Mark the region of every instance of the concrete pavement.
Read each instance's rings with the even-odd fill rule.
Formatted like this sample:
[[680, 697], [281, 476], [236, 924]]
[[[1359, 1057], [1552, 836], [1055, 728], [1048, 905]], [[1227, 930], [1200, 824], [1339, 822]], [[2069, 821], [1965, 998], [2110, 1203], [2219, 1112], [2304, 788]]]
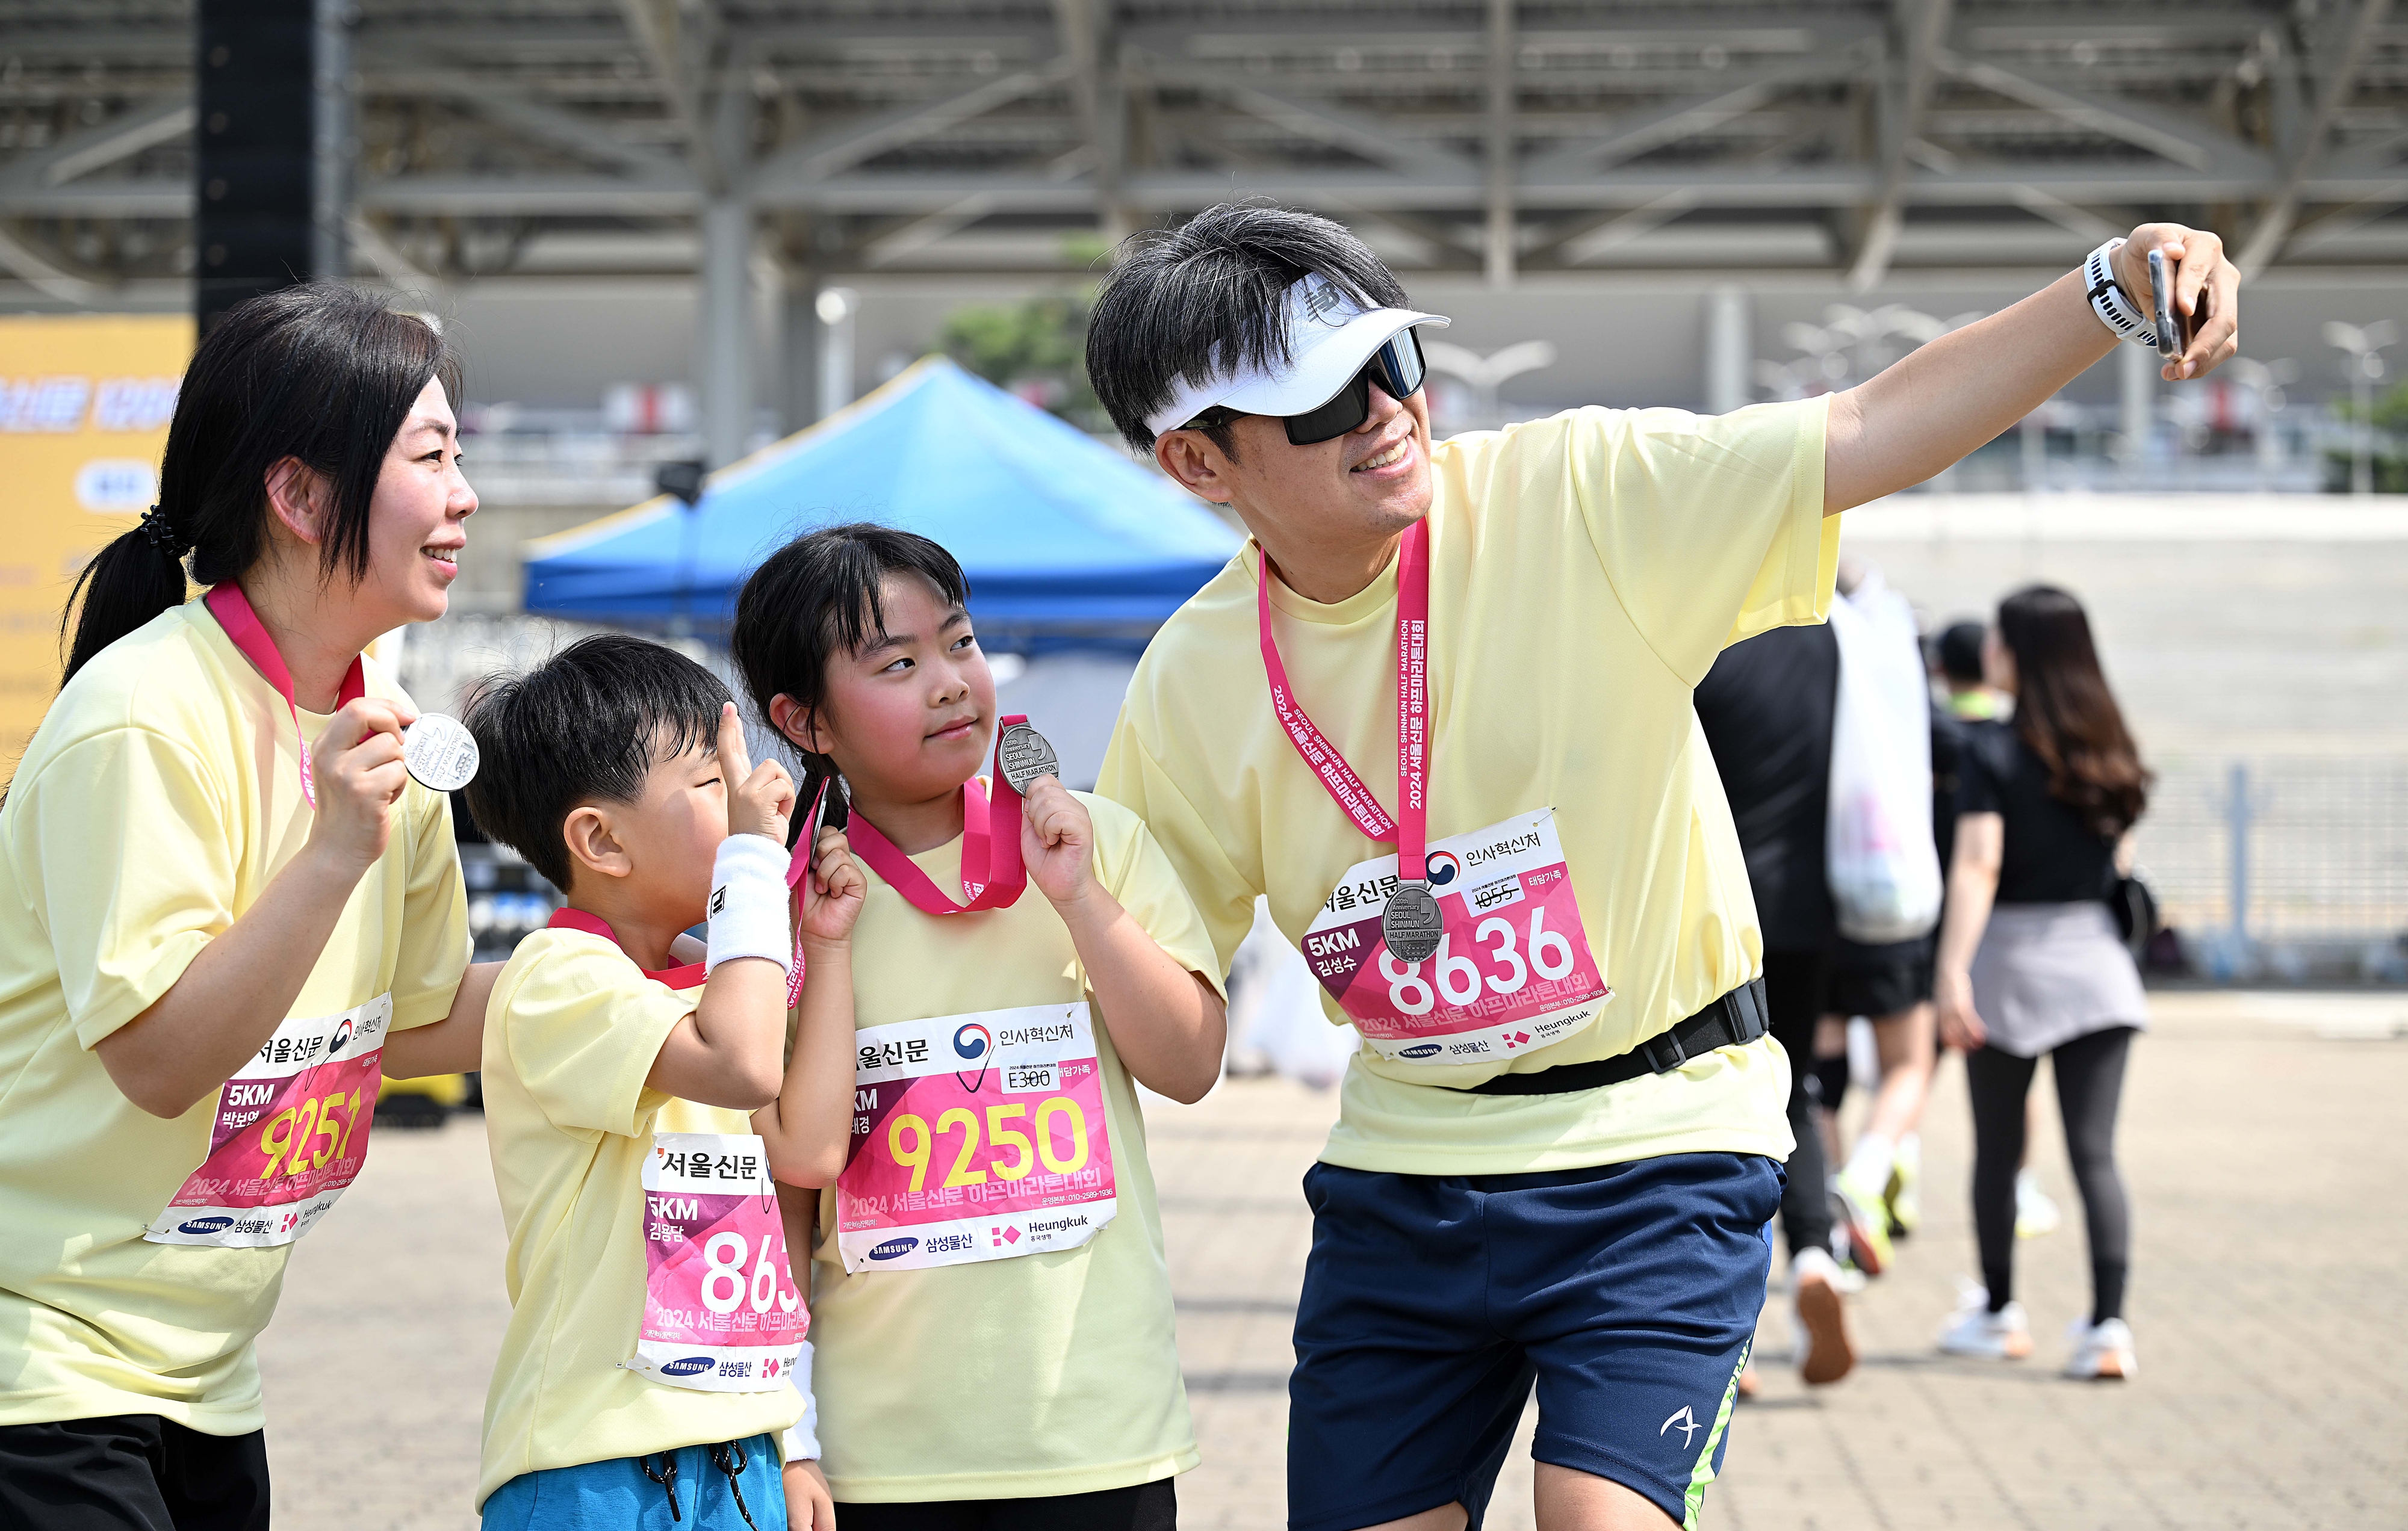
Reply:
[[[1853, 1309], [1865, 1363], [1845, 1383], [1809, 1394], [1778, 1359], [1790, 1340], [1785, 1295], [1770, 1295], [1759, 1343], [1765, 1394], [1740, 1413], [1723, 1481], [1707, 1496], [1704, 1523], [1752, 1531], [1817, 1528], [2396, 1527], [2408, 1522], [2408, 1343], [2393, 1318], [2408, 1255], [2408, 1184], [2393, 1140], [2408, 1090], [2408, 997], [2163, 994], [2132, 1064], [2121, 1139], [2137, 1226], [2131, 1310], [2143, 1371], [2126, 1386], [2062, 1381], [2062, 1327], [2087, 1306], [2080, 1220], [2044, 1077], [2035, 1166], [2069, 1215], [2063, 1232], [2021, 1245], [2018, 1279], [2039, 1345], [2032, 1361], [2000, 1366], [1938, 1357], [1929, 1342], [1973, 1259], [1963, 1200], [1968, 1138], [1961, 1070], [1944, 1064], [1926, 1126], [1927, 1225]], [[504, 1317], [499, 1224], [479, 1122], [467, 1117], [435, 1134], [380, 1133], [369, 1172], [294, 1256], [280, 1316], [261, 1345], [283, 1531], [396, 1531], [469, 1526], [482, 1390]], [[1193, 1109], [1155, 1103], [1148, 1118], [1204, 1466], [1180, 1481], [1183, 1524], [1195, 1531], [1283, 1524], [1288, 1337], [1310, 1226], [1296, 1183], [1321, 1143], [1335, 1100], [1279, 1080], [1231, 1080]], [[1530, 1526], [1527, 1449], [1516, 1447], [1488, 1523], [1498, 1531]]]

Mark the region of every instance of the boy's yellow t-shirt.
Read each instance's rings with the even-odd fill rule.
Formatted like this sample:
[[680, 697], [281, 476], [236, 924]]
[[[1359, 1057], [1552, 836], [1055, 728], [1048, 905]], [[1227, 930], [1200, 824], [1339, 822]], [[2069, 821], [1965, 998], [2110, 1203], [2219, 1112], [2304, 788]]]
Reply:
[[[0, 1425], [151, 1413], [213, 1436], [243, 1435], [265, 1425], [253, 1340], [273, 1314], [291, 1245], [248, 1248], [145, 1242], [144, 1232], [208, 1156], [222, 1092], [213, 1091], [175, 1120], [154, 1118], [122, 1095], [92, 1048], [159, 1000], [206, 945], [245, 913], [307, 840], [315, 818], [299, 787], [300, 751], [332, 720], [303, 711], [298, 731], [285, 704], [197, 600], [163, 614], [95, 656], [59, 694], [18, 765], [0, 810]], [[465, 898], [447, 798], [411, 782], [398, 804], [388, 850], [361, 880], [289, 1014], [333, 1017], [390, 994], [394, 1031], [445, 1017], [469, 956]], [[385, 672], [365, 661], [367, 695], [408, 700]]]
[[[1695, 715], [1692, 692], [1723, 647], [1776, 625], [1821, 621], [1834, 587], [1840, 520], [1823, 517], [1825, 399], [1700, 417], [1675, 410], [1584, 409], [1438, 443], [1431, 451], [1428, 833], [1433, 841], [1552, 807], [1587, 939], [1615, 996], [1583, 1031], [1510, 1062], [1424, 1066], [1356, 1051], [1324, 1161], [1362, 1170], [1440, 1175], [1569, 1169], [1692, 1151], [1787, 1154], [1787, 1062], [1770, 1037], [1602, 1091], [1487, 1096], [1460, 1089], [1506, 1071], [1534, 1071], [1622, 1053], [1758, 974], [1762, 946], [1744, 866], [1718, 775]], [[1140, 813], [1195, 898], [1225, 963], [1250, 927], [1257, 894], [1288, 940], [1297, 943], [1351, 866], [1395, 851], [1358, 833], [1275, 719], [1258, 646], [1257, 548], [1251, 544], [1158, 632], [1134, 677], [1097, 790]], [[1387, 811], [1396, 807], [1396, 571], [1395, 561], [1366, 590], [1330, 606], [1273, 585], [1274, 633], [1297, 701]]]
[[[815, 1382], [824, 1467], [838, 1502], [883, 1503], [1045, 1496], [1104, 1491], [1154, 1481], [1191, 1468], [1198, 1462], [1175, 1344], [1172, 1301], [1142, 1115], [1099, 1006], [1093, 1013], [1118, 1200], [1115, 1219], [1079, 1249], [926, 1269], [846, 1272], [838, 1252], [835, 1192], [822, 1195], [812, 1298]], [[1033, 883], [1010, 908], [958, 917], [924, 915], [867, 867], [868, 894], [851, 942], [858, 1027], [1082, 999], [1083, 987], [1068, 928]], [[1119, 805], [1080, 794], [1096, 825], [1095, 875], [1169, 955], [1219, 988], [1218, 970], [1202, 921], [1141, 823]], [[961, 839], [911, 859], [958, 901]]]
[[641, 1177], [654, 1133], [752, 1134], [749, 1112], [697, 1104], [650, 1088], [644, 1083], [669, 1032], [700, 1003], [702, 988], [674, 989], [648, 975], [610, 939], [554, 927], [529, 934], [515, 950], [489, 999], [482, 1077], [489, 1143], [508, 1239], [505, 1276], [513, 1308], [489, 1387], [477, 1503], [520, 1474], [781, 1432], [801, 1417], [801, 1397], [791, 1386], [760, 1393], [710, 1393], [659, 1383], [621, 1366], [635, 1354], [647, 1292], [646, 1219]]

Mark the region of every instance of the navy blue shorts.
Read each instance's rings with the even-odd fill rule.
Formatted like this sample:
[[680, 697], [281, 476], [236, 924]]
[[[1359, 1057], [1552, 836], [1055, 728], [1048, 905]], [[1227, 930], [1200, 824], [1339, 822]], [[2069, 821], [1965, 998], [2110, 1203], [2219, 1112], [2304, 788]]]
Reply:
[[1533, 1457], [1623, 1483], [1693, 1528], [1705, 1488], [1719, 1470], [1737, 1386], [1763, 1301], [1770, 1265], [1768, 1226], [1780, 1203], [1782, 1166], [1760, 1155], [1694, 1152], [1565, 1172], [1440, 1177], [1372, 1173], [1317, 1164], [1303, 1180], [1315, 1228], [1294, 1333], [1297, 1363], [1290, 1382], [1289, 1524], [1293, 1531], [1350, 1531], [1460, 1501], [1476, 1531], [1534, 1381], [1541, 1405]]

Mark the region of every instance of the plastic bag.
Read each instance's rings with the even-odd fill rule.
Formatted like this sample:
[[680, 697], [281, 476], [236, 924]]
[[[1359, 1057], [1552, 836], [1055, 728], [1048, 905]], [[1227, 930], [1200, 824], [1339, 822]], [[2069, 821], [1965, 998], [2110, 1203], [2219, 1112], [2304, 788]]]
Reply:
[[1857, 942], [1882, 944], [1912, 939], [1930, 932], [1939, 918], [1942, 885], [1931, 824], [1932, 791], [1929, 751], [1930, 694], [1912, 611], [1904, 598], [1870, 572], [1853, 595], [1834, 600], [1829, 619], [1839, 648], [1839, 680], [1829, 780], [1827, 874], [1841, 934]]

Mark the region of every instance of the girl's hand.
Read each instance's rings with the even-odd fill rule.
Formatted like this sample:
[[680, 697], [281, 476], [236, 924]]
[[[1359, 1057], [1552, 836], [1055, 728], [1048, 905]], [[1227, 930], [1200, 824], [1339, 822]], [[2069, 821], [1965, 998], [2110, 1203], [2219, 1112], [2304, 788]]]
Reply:
[[824, 944], [836, 944], [847, 941], [865, 902], [867, 879], [853, 857], [843, 832], [831, 826], [822, 828], [809, 881], [813, 894], [805, 904], [797, 927], [804, 941]]
[[1055, 778], [1048, 776], [1034, 781], [1025, 796], [1021, 851], [1032, 880], [1050, 901], [1058, 906], [1077, 900], [1092, 887], [1093, 824], [1085, 808]]
[[790, 817], [796, 805], [796, 790], [790, 773], [777, 761], [765, 761], [755, 767], [751, 761], [738, 710], [733, 702], [724, 706], [715, 745], [726, 794], [728, 832], [760, 834], [783, 846], [787, 840]]
[[397, 702], [363, 697], [342, 707], [310, 751], [317, 808], [308, 842], [356, 878], [381, 856], [390, 840], [393, 809], [409, 781], [403, 760], [401, 732], [417, 715]]
[[831, 1493], [817, 1461], [788, 1462], [782, 1469], [789, 1531], [836, 1531], [837, 1524]]
[[1942, 1040], [1948, 1046], [1969, 1052], [1981, 1049], [1986, 1042], [1986, 1027], [1974, 1008], [1969, 975], [1943, 971], [1936, 976], [1934, 997]]

